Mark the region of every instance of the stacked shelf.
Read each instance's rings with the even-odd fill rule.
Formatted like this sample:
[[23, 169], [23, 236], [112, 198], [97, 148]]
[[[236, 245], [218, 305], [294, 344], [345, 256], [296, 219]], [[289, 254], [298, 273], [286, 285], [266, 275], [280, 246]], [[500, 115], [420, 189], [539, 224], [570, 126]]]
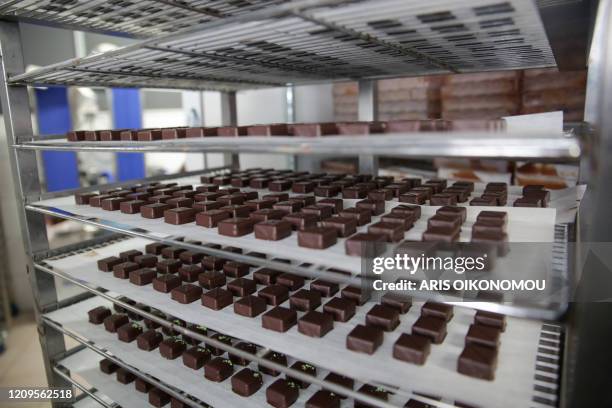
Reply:
[[[547, 3], [517, 0], [498, 3], [485, 0], [458, 2], [439, 0], [424, 3], [395, 0], [204, 1], [52, 1], [11, 0], [0, 4], [0, 13], [4, 18], [136, 37], [140, 41], [114, 51], [62, 62], [23, 73], [20, 54], [5, 53], [2, 101], [18, 113], [7, 124], [24, 205], [23, 221], [38, 285], [47, 284], [49, 276], [61, 277], [97, 296], [59, 309], [50, 287], [34, 287], [45, 311], [39, 318], [49, 334], [73, 337], [88, 348], [56, 362], [53, 355], [45, 355], [48, 369], [53, 361], [98, 387], [98, 391], [123, 406], [144, 406], [144, 400], [124, 399], [126, 392], [91, 370], [100, 356], [115, 359], [139, 376], [155, 380], [159, 386], [180, 397], [188, 386], [201, 401], [186, 401], [189, 406], [241, 406], [245, 404], [223, 384], [208, 384], [176, 362], [151, 360], [98, 328], [91, 329], [84, 314], [95, 305], [113, 303], [125, 306], [114, 294], [124, 295], [170, 315], [187, 315], [191, 323], [201, 323], [221, 332], [287, 353], [290, 357], [314, 363], [322, 370], [336, 370], [394, 391], [387, 404], [351, 390], [350, 395], [378, 407], [404, 406], [408, 397], [436, 407], [462, 402], [482, 406], [557, 406], [559, 393], [560, 355], [563, 348], [563, 327], [539, 322], [564, 316], [566, 296], [538, 307], [485, 303], [457, 308], [446, 346], [432, 354], [432, 365], [425, 371], [390, 358], [394, 335], [389, 335], [375, 359], [346, 350], [343, 342], [354, 323], [341, 324], [326, 340], [306, 338], [294, 330], [275, 336], [261, 329], [259, 320], [244, 322], [229, 312], [202, 313], [201, 305], [180, 305], [141, 288], [100, 275], [93, 263], [106, 251], [115, 251], [119, 245], [144, 246], [145, 242], [155, 241], [286, 272], [333, 279], [326, 269], [333, 266], [359, 274], [361, 260], [348, 258], [336, 247], [319, 254], [297, 250], [297, 246], [265, 245], [256, 241], [228, 239], [194, 228], [172, 228], [160, 221], [149, 222], [75, 205], [69, 195], [92, 188], [57, 194], [44, 194], [38, 185], [35, 150], [138, 152], [198, 152], [359, 155], [368, 158], [386, 155], [409, 157], [466, 157], [576, 161], [582, 154], [580, 135], [533, 132], [428, 132], [426, 139], [419, 132], [372, 136], [205, 138], [151, 142], [68, 142], [58, 137], [47, 140], [34, 136], [27, 122], [26, 86], [43, 85], [169, 88], [233, 92], [248, 89], [349, 80], [369, 80], [398, 76], [475, 72], [555, 66], [566, 56], [554, 55], [551, 36], [537, 9]], [[501, 312], [520, 317], [508, 319], [508, 331], [503, 341], [499, 379], [489, 384], [458, 374], [454, 366], [466, 329], [476, 309]], [[42, 215], [78, 221], [133, 238], [92, 246], [85, 243], [76, 251], [70, 248], [48, 251]], [[570, 224], [554, 224], [554, 212], [542, 211], [550, 221], [544, 229], [553, 245], [554, 282], [564, 285], [571, 280], [572, 267], [566, 248], [573, 232]], [[191, 243], [192, 239], [256, 250], [265, 247], [268, 257], [263, 259]], [[14, 24], [3, 22], [2, 46], [19, 44]], [[176, 328], [169, 319], [156, 317], [162, 326], [177, 329], [181, 334], [195, 335], [188, 329]], [[402, 323], [404, 332], [418, 309], [416, 304]], [[335, 387], [320, 376], [312, 381], [318, 387]], [[258, 395], [255, 406], [266, 406], [265, 396]], [[48, 370], [50, 381], [66, 381]], [[362, 321], [369, 302], [355, 318]], [[291, 253], [292, 263], [278, 261]], [[301, 394], [300, 405], [313, 390]], [[296, 376], [290, 368], [278, 367], [282, 371]], [[435, 207], [422, 207], [429, 216]], [[251, 356], [254, 362], [262, 363], [259, 355]], [[442, 402], [429, 398], [441, 394]], [[340, 406], [352, 406], [350, 398]], [[211, 342], [205, 335], [199, 340]]]

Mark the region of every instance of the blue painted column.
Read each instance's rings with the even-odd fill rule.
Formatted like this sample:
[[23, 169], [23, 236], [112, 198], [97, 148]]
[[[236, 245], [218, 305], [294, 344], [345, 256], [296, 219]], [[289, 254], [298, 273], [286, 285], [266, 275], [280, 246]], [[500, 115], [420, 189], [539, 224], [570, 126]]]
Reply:
[[[142, 128], [140, 94], [138, 89], [117, 88], [112, 90], [112, 108], [114, 127], [115, 129], [134, 128]], [[124, 181], [134, 179], [139, 179], [145, 177], [145, 159], [143, 153], [116, 153], [116, 160], [117, 167], [116, 172], [116, 178], [120, 181]]]
[[[72, 129], [72, 124], [70, 110], [68, 100], [67, 88], [63, 87], [50, 87], [46, 89], [35, 89], [39, 132], [42, 135], [62, 134]], [[47, 191], [56, 191], [74, 188], [78, 188], [80, 185], [78, 171], [78, 164], [77, 157], [75, 152], [65, 152], [43, 151], [42, 156]]]

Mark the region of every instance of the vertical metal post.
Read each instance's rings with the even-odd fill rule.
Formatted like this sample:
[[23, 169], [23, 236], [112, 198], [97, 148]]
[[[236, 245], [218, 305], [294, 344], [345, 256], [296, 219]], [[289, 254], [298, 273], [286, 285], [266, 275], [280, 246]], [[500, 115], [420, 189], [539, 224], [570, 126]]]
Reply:
[[[295, 107], [296, 103], [295, 94], [295, 87], [292, 85], [287, 85], [285, 94], [286, 112], [286, 123], [295, 123], [296, 119], [296, 112]], [[298, 163], [299, 157], [292, 155], [287, 157], [288, 168], [295, 170], [297, 170]]]
[[[16, 196], [22, 209], [19, 214], [23, 240], [29, 259], [24, 272], [29, 274], [35, 302], [35, 312], [48, 382], [52, 386], [69, 388], [70, 384], [53, 372], [51, 361], [54, 357], [65, 351], [65, 345], [62, 333], [43, 325], [41, 319], [41, 310], [57, 303], [57, 295], [53, 276], [37, 270], [33, 267], [32, 254], [49, 249], [45, 221], [42, 215], [26, 211], [23, 206], [26, 197], [41, 193], [41, 188], [38, 172], [37, 156], [34, 152], [11, 149], [11, 145], [32, 136], [31, 115], [27, 87], [23, 86], [9, 86], [6, 80], [9, 75], [23, 73], [25, 69], [24, 64], [18, 23], [12, 22], [0, 21], [0, 100], [2, 104], [11, 167], [15, 185]], [[66, 404], [55, 404], [56, 408]]]
[[[237, 110], [236, 91], [227, 91], [225, 92], [221, 92], [221, 122], [223, 126], [237, 126]], [[224, 153], [224, 164], [231, 166], [232, 171], [238, 171], [240, 168], [239, 153]]]
[[[378, 120], [378, 88], [376, 80], [359, 80], [358, 85], [359, 92], [358, 99], [358, 121], [374, 121]], [[373, 155], [359, 155], [359, 173], [377, 175], [378, 173], [378, 157]]]

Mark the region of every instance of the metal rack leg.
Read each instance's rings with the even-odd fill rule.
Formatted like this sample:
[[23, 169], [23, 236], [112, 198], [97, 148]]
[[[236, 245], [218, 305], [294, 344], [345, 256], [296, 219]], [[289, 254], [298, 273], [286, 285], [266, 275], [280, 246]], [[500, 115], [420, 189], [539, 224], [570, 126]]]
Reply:
[[[237, 126], [237, 107], [236, 92], [234, 91], [221, 92], [221, 121], [223, 126]], [[224, 165], [230, 165], [232, 170], [236, 171], [240, 169], [239, 153], [224, 153]]]
[[[51, 386], [67, 388], [71, 385], [53, 371], [53, 359], [65, 351], [64, 337], [62, 333], [42, 325], [41, 310], [57, 303], [57, 294], [53, 277], [35, 269], [32, 262], [31, 254], [40, 251], [48, 249], [45, 221], [43, 216], [25, 210], [23, 206], [24, 198], [32, 194], [41, 194], [41, 188], [38, 171], [37, 155], [33, 152], [14, 150], [8, 146], [12, 172], [15, 176], [15, 184], [16, 196], [22, 209], [19, 214], [24, 244], [29, 258], [25, 272], [29, 275], [35, 302], [35, 312], [48, 382]], [[1, 21], [0, 26], [0, 98], [2, 105], [8, 145], [16, 143], [22, 139], [32, 135], [31, 116], [28, 94], [26, 86], [8, 86], [6, 80], [8, 75], [21, 73], [25, 70], [22, 53], [19, 27], [17, 23]], [[68, 406], [64, 403], [55, 403], [55, 407]]]
[[[363, 121], [374, 121], [378, 119], [378, 89], [376, 80], [361, 80], [358, 84], [359, 91], [358, 102], [358, 120]], [[359, 155], [359, 173], [371, 174], [375, 177], [378, 173], [378, 157], [371, 155]]]

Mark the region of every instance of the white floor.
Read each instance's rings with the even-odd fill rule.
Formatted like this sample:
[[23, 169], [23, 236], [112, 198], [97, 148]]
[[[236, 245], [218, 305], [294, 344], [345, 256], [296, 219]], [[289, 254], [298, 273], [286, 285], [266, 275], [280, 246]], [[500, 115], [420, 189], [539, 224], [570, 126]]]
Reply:
[[[46, 387], [47, 383], [40, 345], [33, 316], [29, 315], [23, 315], [15, 319], [9, 332], [6, 344], [6, 351], [0, 355], [0, 387], [35, 387], [37, 386]], [[47, 402], [37, 402], [35, 403], [22, 403], [8, 404], [8, 406], [13, 406], [21, 408], [47, 408], [52, 406]]]

